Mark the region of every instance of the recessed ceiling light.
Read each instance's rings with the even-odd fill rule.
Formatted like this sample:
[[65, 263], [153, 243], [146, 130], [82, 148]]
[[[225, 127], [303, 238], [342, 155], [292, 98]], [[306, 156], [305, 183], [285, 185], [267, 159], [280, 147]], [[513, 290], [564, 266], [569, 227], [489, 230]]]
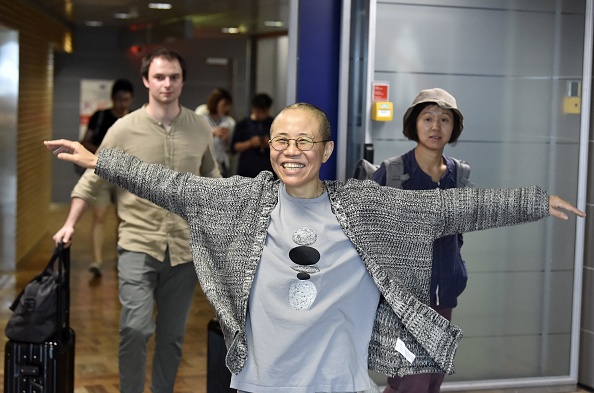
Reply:
[[285, 24], [281, 21], [265, 21], [264, 24], [265, 26], [272, 27], [283, 27], [284, 25]]
[[99, 21], [86, 21], [85, 24], [86, 26], [93, 27], [99, 27], [103, 25], [103, 22]]
[[121, 12], [123, 13], [116, 13], [114, 14], [114, 18], [119, 19], [131, 19], [132, 17], [133, 16], [129, 13], [125, 13]]
[[223, 28], [222, 31], [224, 33], [232, 34], [236, 34], [240, 32], [240, 29], [236, 27], [229, 27], [227, 28]]
[[148, 6], [149, 8], [154, 9], [166, 10], [172, 8], [172, 4], [166, 3], [149, 3]]

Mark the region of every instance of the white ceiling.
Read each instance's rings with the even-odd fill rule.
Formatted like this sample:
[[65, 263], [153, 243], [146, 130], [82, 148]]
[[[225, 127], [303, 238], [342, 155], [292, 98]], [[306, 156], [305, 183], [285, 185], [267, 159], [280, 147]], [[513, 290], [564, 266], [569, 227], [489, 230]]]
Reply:
[[[283, 32], [288, 30], [289, 14], [289, 0], [160, 0], [171, 4], [173, 8], [166, 10], [157, 10], [148, 8], [148, 3], [158, 0], [25, 0], [30, 4], [50, 15], [73, 27], [84, 26], [89, 21], [101, 21], [104, 28], [125, 28], [135, 30], [139, 30], [155, 28], [163, 29], [166, 25], [178, 26], [182, 24], [192, 27], [194, 31], [199, 32], [219, 33], [225, 27], [239, 27], [244, 34], [265, 34]], [[265, 26], [267, 21], [280, 21], [284, 23], [283, 27]], [[131, 19], [117, 19], [113, 16], [118, 13], [131, 14]]]

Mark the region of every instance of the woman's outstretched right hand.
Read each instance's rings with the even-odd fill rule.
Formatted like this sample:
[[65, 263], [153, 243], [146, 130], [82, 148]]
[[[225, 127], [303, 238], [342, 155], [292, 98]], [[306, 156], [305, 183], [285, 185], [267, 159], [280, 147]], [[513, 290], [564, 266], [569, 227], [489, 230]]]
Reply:
[[58, 159], [75, 163], [81, 167], [94, 169], [97, 163], [97, 156], [83, 147], [81, 143], [64, 139], [56, 140], [44, 141], [44, 144], [48, 150], [52, 150], [54, 155], [56, 155]]

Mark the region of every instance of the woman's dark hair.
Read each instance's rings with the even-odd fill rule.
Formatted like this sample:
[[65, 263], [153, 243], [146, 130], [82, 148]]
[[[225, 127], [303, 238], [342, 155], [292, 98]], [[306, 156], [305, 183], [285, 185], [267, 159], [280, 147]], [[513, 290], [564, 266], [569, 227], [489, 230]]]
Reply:
[[[416, 124], [418, 116], [427, 106], [439, 105], [434, 102], [424, 102], [416, 105], [412, 110], [410, 114], [403, 124], [403, 132], [404, 136], [413, 141], [418, 142], [418, 136]], [[451, 110], [454, 120], [454, 125], [451, 137], [448, 143], [453, 144], [457, 141], [462, 131], [460, 120], [458, 115], [455, 110]]]
[[185, 81], [186, 77], [186, 66], [185, 61], [181, 55], [177, 52], [173, 50], [166, 48], [158, 48], [143, 57], [141, 65], [141, 76], [148, 80], [148, 73], [150, 65], [155, 58], [161, 57], [171, 61], [177, 60], [182, 68], [182, 81]]
[[222, 100], [226, 100], [230, 104], [232, 104], [232, 97], [230, 93], [226, 90], [222, 88], [215, 88], [211, 93], [209, 97], [206, 105], [209, 113], [212, 114], [217, 114], [217, 109], [218, 103]]

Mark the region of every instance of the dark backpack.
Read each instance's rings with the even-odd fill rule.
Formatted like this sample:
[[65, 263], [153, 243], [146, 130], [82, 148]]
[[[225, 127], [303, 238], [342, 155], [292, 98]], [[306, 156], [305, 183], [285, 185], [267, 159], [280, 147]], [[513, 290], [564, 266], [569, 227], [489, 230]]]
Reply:
[[[386, 186], [397, 188], [402, 188], [402, 183], [410, 178], [410, 175], [404, 173], [404, 163], [401, 155], [386, 159], [382, 162], [386, 168]], [[469, 181], [470, 171], [470, 166], [467, 162], [453, 158], [456, 166], [456, 183], [458, 188], [471, 187], [475, 186]], [[360, 159], [356, 165], [353, 178], [361, 180], [371, 179], [373, 174], [379, 167], [379, 165], [375, 165], [364, 159]]]

